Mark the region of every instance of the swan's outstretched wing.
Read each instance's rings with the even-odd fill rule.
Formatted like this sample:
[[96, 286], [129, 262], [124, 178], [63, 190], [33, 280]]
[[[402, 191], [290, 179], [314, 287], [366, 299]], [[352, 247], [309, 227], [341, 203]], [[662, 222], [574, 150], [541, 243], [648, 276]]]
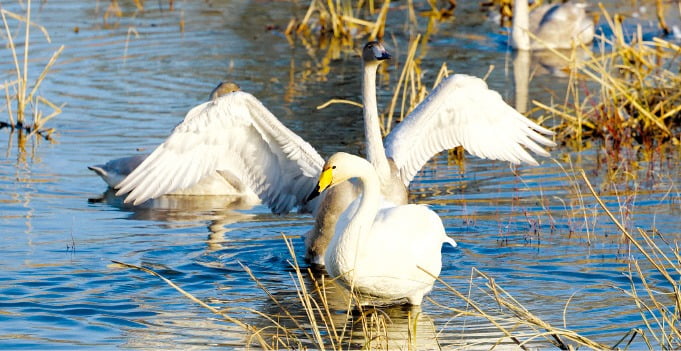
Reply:
[[294, 207], [303, 205], [306, 198], [313, 190], [324, 162], [322, 158], [313, 147], [287, 128], [253, 96], [244, 92], [235, 92], [194, 107], [165, 141], [154, 150], [152, 154], [118, 185], [117, 195], [129, 193], [125, 201], [136, 204], [192, 185], [211, 172], [217, 172], [225, 176], [228, 180], [240, 182], [248, 186], [276, 213], [286, 213]]
[[458, 74], [448, 78], [440, 83], [420, 105], [392, 130], [385, 140], [386, 155], [394, 160], [399, 170], [402, 181], [408, 185], [418, 171], [432, 156], [441, 151], [461, 145], [470, 153], [480, 157], [507, 161], [517, 164], [523, 162], [536, 165], [536, 161], [522, 146], [539, 155], [546, 156], [550, 154], [539, 145], [554, 146], [556, 144], [539, 133], [552, 135], [554, 133], [529, 120], [503, 101], [497, 92], [489, 89], [484, 81], [472, 76]]

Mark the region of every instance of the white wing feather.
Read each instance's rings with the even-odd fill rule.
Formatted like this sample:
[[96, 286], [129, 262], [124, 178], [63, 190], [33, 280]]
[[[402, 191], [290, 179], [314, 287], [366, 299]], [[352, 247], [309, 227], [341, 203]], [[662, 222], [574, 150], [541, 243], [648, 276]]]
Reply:
[[478, 157], [507, 161], [517, 164], [523, 162], [536, 165], [536, 161], [523, 147], [539, 155], [550, 156], [539, 144], [546, 146], [555, 146], [554, 142], [539, 133], [550, 135], [555, 134], [531, 121], [504, 102], [497, 92], [489, 89], [484, 81], [472, 76], [457, 74], [442, 81], [417, 108], [392, 130], [385, 140], [386, 153], [388, 157], [393, 159], [399, 170], [401, 179], [407, 186], [424, 164], [437, 153], [461, 145], [470, 153]]
[[306, 198], [313, 190], [324, 162], [322, 158], [311, 145], [287, 128], [265, 107], [253, 96], [244, 92], [235, 92], [202, 104], [189, 111], [184, 121], [174, 128], [172, 133], [152, 154], [118, 185], [117, 195], [129, 193], [125, 201], [136, 204], [195, 184], [202, 178], [212, 172], [224, 172], [246, 184], [276, 213], [285, 213], [297, 206], [303, 206]]

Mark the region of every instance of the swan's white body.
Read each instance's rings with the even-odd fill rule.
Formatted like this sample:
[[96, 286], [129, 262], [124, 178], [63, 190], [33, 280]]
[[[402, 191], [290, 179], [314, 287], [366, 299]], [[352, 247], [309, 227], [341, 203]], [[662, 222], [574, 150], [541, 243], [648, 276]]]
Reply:
[[[284, 213], [295, 207], [315, 214], [315, 226], [305, 235], [306, 257], [313, 263], [324, 265], [324, 253], [333, 235], [338, 217], [357, 196], [359, 188], [351, 182], [346, 182], [310, 202], [305, 199], [315, 185], [324, 163], [320, 155], [307, 143], [283, 125], [253, 96], [244, 92], [235, 92], [193, 108], [163, 144], [156, 148], [151, 155], [118, 185], [118, 195], [129, 193], [125, 201], [137, 203], [196, 184], [200, 179], [215, 172], [249, 188], [276, 213]], [[518, 163], [538, 164], [523, 147], [543, 156], [550, 155], [538, 144], [550, 146], [556, 145], [539, 133], [554, 134], [523, 116], [505, 103], [497, 92], [488, 89], [484, 81], [468, 75], [455, 75], [446, 79], [401, 123], [396, 126], [383, 142], [380, 130], [376, 103], [375, 76], [380, 60], [390, 57], [379, 43], [371, 42], [364, 49], [363, 100], [368, 159], [377, 170], [383, 196], [392, 203], [403, 204], [407, 201], [407, 187], [423, 164], [438, 152], [461, 145], [476, 156]]]
[[372, 165], [362, 158], [344, 153], [336, 153], [328, 160], [319, 181], [318, 192], [324, 191], [328, 187], [332, 187], [351, 178], [358, 178], [361, 195], [343, 213], [338, 221], [335, 233], [325, 253], [325, 260], [327, 273], [348, 288], [381, 301], [392, 302], [406, 298], [409, 304], [420, 305], [424, 295], [432, 289], [433, 284], [441, 269], [441, 249], [443, 242], [456, 246], [455, 241], [446, 235], [442, 222], [437, 214], [423, 205], [387, 205], [380, 192], [381, 185], [378, 175]]
[[512, 46], [519, 50], [564, 49], [583, 43], [587, 44], [593, 41], [595, 30], [593, 21], [585, 12], [586, 4], [570, 2], [560, 4], [547, 4], [539, 6], [530, 13], [527, 0], [515, 0], [513, 10]]
[[[249, 187], [244, 184], [239, 182], [231, 183], [224, 177], [217, 172], [212, 172], [202, 178], [199, 182], [187, 188], [177, 189], [163, 195], [186, 195], [209, 196], [233, 196], [241, 198], [241, 201], [247, 203], [254, 205], [260, 202], [259, 198]], [[112, 160], [102, 165], [96, 165], [87, 167], [96, 173], [106, 182], [109, 187], [113, 189], [147, 158], [150, 154], [142, 154], [134, 156], [120, 158]]]

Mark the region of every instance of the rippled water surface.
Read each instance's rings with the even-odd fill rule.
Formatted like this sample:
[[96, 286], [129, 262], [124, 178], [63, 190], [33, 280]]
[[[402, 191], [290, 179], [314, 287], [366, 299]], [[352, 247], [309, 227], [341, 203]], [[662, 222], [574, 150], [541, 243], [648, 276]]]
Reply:
[[[64, 51], [38, 92], [64, 109], [47, 125], [56, 129], [53, 143], [32, 138], [21, 149], [15, 134], [0, 130], [0, 145], [7, 145], [0, 161], [0, 297], [0, 349], [152, 348], [157, 349], [202, 349], [248, 345], [253, 335], [189, 300], [161, 280], [143, 272], [114, 265], [112, 260], [150, 267], [205, 302], [256, 328], [272, 327], [272, 318], [292, 330], [295, 326], [282, 310], [306, 320], [298, 295], [293, 260], [283, 236], [290, 237], [298, 261], [304, 269], [302, 235], [313, 223], [307, 214], [274, 215], [264, 206], [249, 208], [224, 198], [165, 198], [135, 208], [105, 193], [106, 187], [86, 166], [148, 150], [161, 142], [191, 107], [205, 100], [218, 80], [231, 80], [260, 99], [283, 122], [326, 156], [336, 151], [361, 152], [363, 135], [360, 110], [341, 104], [319, 111], [315, 107], [332, 98], [359, 100], [359, 57], [348, 53], [327, 61], [324, 50], [281, 34], [291, 17], [304, 15], [304, 4], [270, 1], [178, 1], [170, 12], [166, 1], [148, 1], [146, 11], [136, 12], [132, 2], [121, 2], [122, 16], [105, 16], [109, 1], [49, 1], [33, 5], [32, 19], [50, 31], [50, 44], [33, 28], [29, 79], [35, 79], [53, 52], [63, 43]], [[558, 147], [536, 167], [509, 168], [508, 164], [468, 157], [462, 169], [444, 153], [431, 160], [411, 185], [412, 202], [427, 203], [442, 216], [448, 234], [459, 243], [459, 248], [444, 248], [442, 278], [420, 310], [417, 349], [495, 342], [501, 334], [486, 322], [459, 315], [446, 307], [467, 308], [444, 284], [481, 300], [492, 313], [495, 308], [478, 288], [485, 282], [471, 276], [473, 267], [489, 275], [529, 310], [553, 325], [571, 328], [606, 344], [613, 344], [630, 329], [643, 327], [638, 308], [620, 289], [630, 289], [630, 263], [643, 258], [624, 242], [615, 226], [601, 211], [575, 170], [584, 169], [607, 203], [628, 228], [656, 229], [671, 243], [681, 234], [678, 155], [662, 156], [651, 162], [641, 162], [637, 180], [615, 185], [606, 182], [603, 154], [598, 144], [582, 153]], [[443, 23], [431, 38], [424, 64], [429, 87], [442, 61], [457, 72], [484, 76], [491, 64], [496, 67], [487, 81], [511, 103], [515, 100], [511, 56], [491, 22], [486, 22], [476, 4], [464, 4], [457, 9], [458, 19]], [[385, 37], [396, 57], [382, 80], [379, 102], [386, 106], [404, 60], [408, 38], [397, 19]], [[552, 95], [563, 97], [567, 79], [537, 72], [529, 84], [530, 98], [550, 103]], [[337, 327], [355, 330], [349, 348], [363, 345], [360, 323], [347, 323], [341, 292], [330, 286], [329, 299]], [[414, 312], [403, 306], [381, 310], [394, 322], [388, 329], [397, 341], [407, 338], [407, 325]], [[0, 70], [5, 81], [15, 79], [9, 50], [3, 49]], [[652, 287], [664, 283], [662, 276], [640, 261]], [[3, 8], [23, 14], [19, 4], [1, 4]], [[304, 284], [313, 286], [311, 275], [303, 273]], [[400, 10], [396, 4], [390, 15], [397, 18]], [[14, 41], [23, 49], [23, 34]]]

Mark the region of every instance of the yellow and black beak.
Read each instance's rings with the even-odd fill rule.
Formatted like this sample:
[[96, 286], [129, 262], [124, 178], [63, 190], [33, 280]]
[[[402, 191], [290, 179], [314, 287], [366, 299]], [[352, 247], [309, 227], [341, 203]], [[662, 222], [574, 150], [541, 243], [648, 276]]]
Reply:
[[310, 201], [319, 195], [325, 190], [332, 184], [333, 175], [332, 173], [333, 167], [326, 167], [322, 172], [319, 178], [316, 188], [312, 192], [307, 198], [306, 201]]

